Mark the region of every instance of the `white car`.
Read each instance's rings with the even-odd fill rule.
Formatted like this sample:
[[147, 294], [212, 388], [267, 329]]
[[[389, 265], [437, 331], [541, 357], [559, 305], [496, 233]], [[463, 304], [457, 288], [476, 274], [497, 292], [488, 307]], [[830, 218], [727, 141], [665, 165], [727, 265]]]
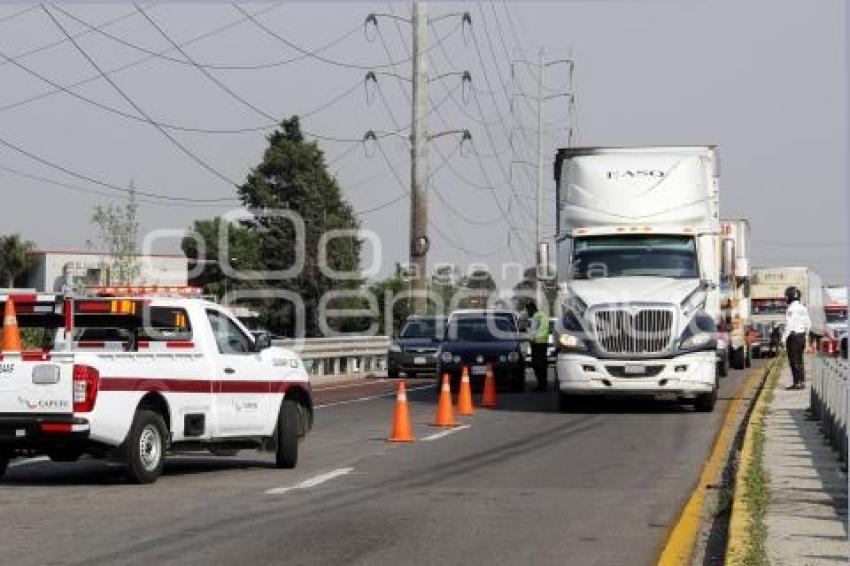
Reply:
[[[216, 454], [232, 454], [242, 448], [275, 451], [277, 467], [292, 468], [297, 464], [298, 444], [312, 426], [313, 410], [309, 379], [301, 360], [292, 351], [272, 346], [268, 336], [256, 338], [222, 306], [200, 299], [175, 296], [121, 296], [66, 299], [60, 296], [15, 296], [19, 325], [58, 330], [52, 349], [18, 353], [4, 352], [0, 364], [0, 474], [5, 471], [10, 458], [46, 454], [55, 461], [72, 461], [84, 454], [123, 461], [130, 480], [140, 483], [154, 482], [161, 473], [167, 452], [207, 450]], [[4, 307], [9, 295], [0, 295], [0, 305]], [[101, 340], [90, 339], [100, 333]]]

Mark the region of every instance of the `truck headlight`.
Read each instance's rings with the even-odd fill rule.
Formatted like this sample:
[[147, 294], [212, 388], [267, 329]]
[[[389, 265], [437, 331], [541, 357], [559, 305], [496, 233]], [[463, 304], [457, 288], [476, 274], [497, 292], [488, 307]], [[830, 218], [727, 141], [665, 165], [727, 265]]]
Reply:
[[518, 352], [514, 351], [511, 351], [507, 356], [508, 361], [514, 363], [518, 361], [519, 361], [520, 356]]
[[391, 343], [389, 349], [390, 352], [399, 353], [402, 351], [400, 345], [396, 343]]
[[447, 351], [446, 352], [442, 352], [440, 356], [440, 360], [444, 363], [448, 363], [447, 364], [452, 362], [452, 353]]
[[696, 349], [707, 345], [713, 341], [714, 337], [712, 334], [704, 332], [699, 332], [684, 339], [681, 344], [681, 349]]
[[564, 350], [581, 351], [588, 350], [584, 340], [573, 334], [569, 333], [561, 333], [558, 337], [558, 346]]

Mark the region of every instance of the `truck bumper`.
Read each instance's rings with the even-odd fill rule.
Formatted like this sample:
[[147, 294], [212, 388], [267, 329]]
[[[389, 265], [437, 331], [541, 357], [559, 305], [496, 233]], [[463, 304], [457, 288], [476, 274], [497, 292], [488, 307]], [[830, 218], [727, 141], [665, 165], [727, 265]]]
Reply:
[[19, 451], [44, 450], [85, 444], [89, 440], [90, 428], [89, 422], [85, 419], [68, 415], [56, 415], [46, 414], [38, 415], [0, 414], [0, 453], [13, 453]]
[[[640, 395], [683, 398], [693, 398], [698, 395], [712, 392], [717, 383], [716, 366], [716, 355], [714, 351], [689, 353], [671, 359], [639, 360], [617, 360], [601, 359], [579, 354], [559, 354], [557, 364], [558, 385], [561, 392], [570, 394], [591, 395]], [[644, 375], [628, 373], [626, 368], [644, 367]]]

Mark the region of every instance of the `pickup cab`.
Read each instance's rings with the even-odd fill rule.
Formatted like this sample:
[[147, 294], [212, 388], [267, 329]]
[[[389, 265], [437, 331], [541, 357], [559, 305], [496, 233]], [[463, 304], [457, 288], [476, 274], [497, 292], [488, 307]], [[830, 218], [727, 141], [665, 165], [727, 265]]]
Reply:
[[[309, 378], [299, 357], [291, 351], [273, 346], [268, 336], [254, 337], [231, 313], [221, 306], [198, 297], [170, 296], [100, 296], [75, 298], [47, 295], [13, 296], [18, 324], [29, 336], [41, 334], [45, 343], [39, 350], [3, 351], [0, 355], [0, 476], [12, 458], [45, 454], [55, 461], [74, 461], [84, 455], [121, 461], [131, 482], [153, 483], [162, 471], [166, 453], [208, 451], [218, 455], [231, 455], [243, 448], [274, 452], [278, 468], [296, 467], [299, 442], [313, 426], [313, 408]], [[5, 308], [10, 295], [0, 295], [0, 307]]]

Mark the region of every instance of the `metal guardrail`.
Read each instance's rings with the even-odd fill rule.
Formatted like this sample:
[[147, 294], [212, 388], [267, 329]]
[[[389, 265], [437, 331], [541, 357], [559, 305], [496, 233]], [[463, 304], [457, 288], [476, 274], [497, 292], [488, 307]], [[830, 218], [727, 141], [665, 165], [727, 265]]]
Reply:
[[386, 371], [388, 350], [390, 345], [390, 338], [386, 336], [358, 337], [343, 337], [273, 340], [273, 345], [290, 349], [299, 354], [310, 376], [334, 376], [376, 373]]
[[821, 356], [816, 356], [813, 366], [810, 407], [811, 417], [815, 420], [821, 421], [821, 428], [828, 442], [837, 451], [846, 471], [848, 464], [848, 408], [850, 393], [848, 389], [848, 373], [850, 369], [850, 362], [844, 359]]

